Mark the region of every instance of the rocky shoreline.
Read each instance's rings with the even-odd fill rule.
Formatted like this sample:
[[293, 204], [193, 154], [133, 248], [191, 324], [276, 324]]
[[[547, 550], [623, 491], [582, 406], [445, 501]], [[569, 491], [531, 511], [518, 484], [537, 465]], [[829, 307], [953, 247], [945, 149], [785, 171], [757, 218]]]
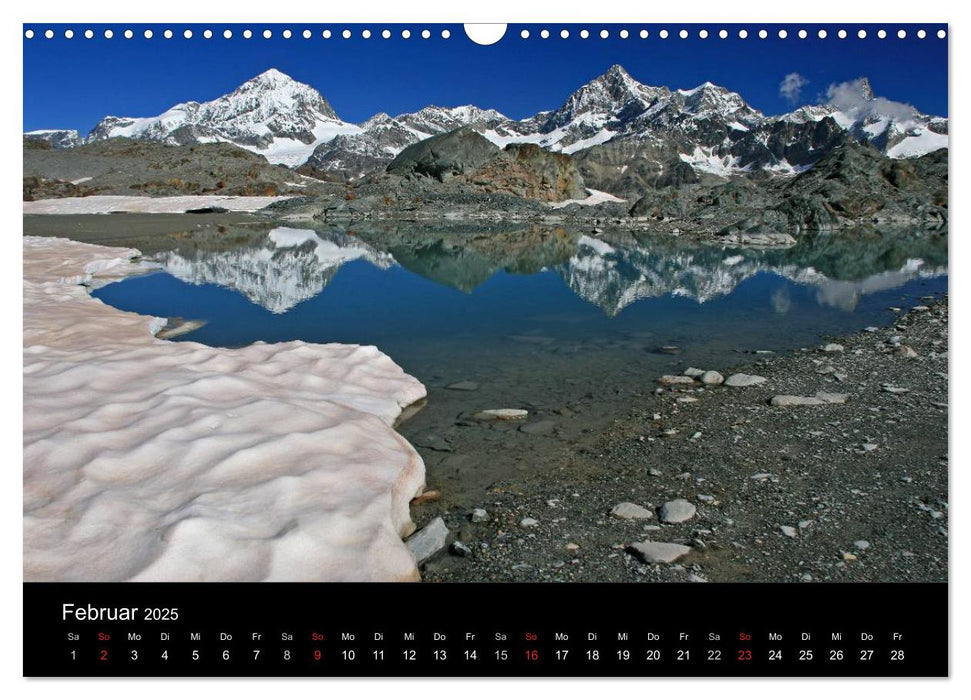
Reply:
[[[552, 473], [523, 472], [523, 476], [494, 484], [478, 508], [466, 509], [429, 498], [412, 505], [422, 549], [424, 581], [700, 581], [724, 582], [789, 581], [943, 581], [947, 579], [948, 524], [948, 305], [946, 297], [900, 313], [892, 326], [864, 331], [789, 354], [757, 354], [753, 363], [714, 375], [703, 377], [688, 367], [683, 378], [663, 378], [654, 391]], [[528, 421], [504, 421], [499, 429], [536, 427]]]

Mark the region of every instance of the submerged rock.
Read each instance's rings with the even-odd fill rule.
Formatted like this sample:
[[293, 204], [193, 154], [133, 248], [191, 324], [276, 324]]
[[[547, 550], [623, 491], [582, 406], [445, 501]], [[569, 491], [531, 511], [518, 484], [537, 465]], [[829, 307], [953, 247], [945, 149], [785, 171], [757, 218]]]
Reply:
[[525, 424], [519, 427], [519, 431], [525, 434], [533, 435], [546, 436], [551, 435], [554, 431], [557, 425], [556, 421], [550, 420], [543, 420]]
[[446, 389], [456, 391], [476, 391], [479, 387], [478, 383], [471, 381], [460, 381], [446, 386]]
[[506, 408], [502, 409], [489, 409], [478, 412], [472, 418], [482, 421], [500, 421], [523, 420], [528, 417], [528, 411], [523, 409], [511, 409]]

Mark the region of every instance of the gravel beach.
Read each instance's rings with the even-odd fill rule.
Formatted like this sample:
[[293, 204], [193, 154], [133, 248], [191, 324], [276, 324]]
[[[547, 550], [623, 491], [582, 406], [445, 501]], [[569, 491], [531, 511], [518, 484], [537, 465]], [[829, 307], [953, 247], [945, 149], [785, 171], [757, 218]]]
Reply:
[[948, 563], [948, 304], [946, 298], [899, 311], [894, 326], [864, 331], [787, 354], [754, 354], [752, 364], [733, 368], [697, 368], [718, 371], [727, 383], [704, 384], [696, 371], [692, 383], [644, 377], [656, 389], [553, 472], [531, 472], [494, 484], [476, 510], [433, 500], [412, 507], [418, 526], [440, 515], [449, 529], [448, 545], [424, 564], [424, 581], [696, 581], [701, 582], [946, 581]]

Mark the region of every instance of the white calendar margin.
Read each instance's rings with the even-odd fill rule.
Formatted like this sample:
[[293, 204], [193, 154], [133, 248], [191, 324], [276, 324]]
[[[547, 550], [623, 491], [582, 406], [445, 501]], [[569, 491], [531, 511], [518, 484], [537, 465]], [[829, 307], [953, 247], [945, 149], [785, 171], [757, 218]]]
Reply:
[[[2, 127], [4, 211], [0, 240], [0, 319], [22, 319], [21, 248], [21, 152], [23, 58], [19, 25], [25, 22], [129, 22], [215, 23], [300, 21], [310, 23], [408, 22], [627, 23], [867, 23], [950, 22], [951, 86], [959, 85], [953, 70], [971, 64], [971, 48], [959, 42], [969, 11], [955, 2], [859, 2], [854, 5], [846, 0], [816, 0], [789, 8], [763, 0], [694, 0], [689, 4], [640, 1], [570, 3], [544, 0], [481, 0], [476, 4], [443, 0], [425, 0], [420, 5], [386, 0], [346, 3], [298, 0], [280, 5], [281, 15], [272, 15], [263, 4], [213, 0], [166, 0], [153, 6], [136, 2], [87, 2], [47, 0], [41, 4], [8, 3], [4, 10], [2, 61], [21, 87], [18, 100], [2, 111]], [[22, 387], [21, 344], [11, 329], [0, 351], [5, 401], [0, 406], [0, 434], [2, 441], [4, 534], [0, 554], [3, 600], [17, 602], [3, 611], [2, 660], [4, 686], [18, 696], [62, 700], [85, 697], [168, 700], [175, 694], [197, 696], [231, 692], [234, 700], [259, 700], [276, 694], [311, 697], [416, 698], [453, 694], [469, 700], [513, 693], [526, 700], [552, 696], [569, 700], [609, 693], [642, 699], [663, 693], [679, 694], [686, 698], [710, 693], [722, 698], [817, 700], [820, 695], [858, 698], [880, 694], [880, 700], [910, 700], [930, 693], [938, 697], [969, 697], [971, 651], [968, 596], [951, 594], [951, 681], [875, 680], [673, 680], [579, 679], [555, 680], [332, 680], [310, 679], [264, 680], [22, 680], [22, 633], [18, 636], [15, 620], [22, 617], [22, 468], [22, 406], [17, 388]], [[962, 273], [969, 264], [970, 231], [964, 231], [960, 197], [951, 197], [949, 266], [960, 273], [949, 278], [951, 357], [963, 359], [968, 346], [968, 292]], [[950, 443], [950, 500], [959, 507], [950, 513], [950, 591], [968, 590], [968, 556], [959, 559], [955, 541], [967, 548], [968, 519], [962, 514], [969, 483], [969, 442], [959, 434]], [[963, 192], [970, 152], [961, 141], [962, 118], [968, 111], [970, 91], [950, 93], [951, 192]], [[971, 381], [961, 362], [952, 363], [949, 414], [951, 427], [968, 425], [967, 405]]]

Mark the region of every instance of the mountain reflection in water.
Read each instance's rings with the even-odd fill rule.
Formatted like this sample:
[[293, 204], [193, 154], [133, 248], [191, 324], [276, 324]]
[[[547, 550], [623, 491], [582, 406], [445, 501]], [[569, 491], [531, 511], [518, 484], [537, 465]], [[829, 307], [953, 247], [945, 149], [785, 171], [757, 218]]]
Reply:
[[259, 340], [374, 343], [394, 356], [394, 344], [441, 339], [539, 337], [574, 344], [596, 336], [653, 337], [660, 343], [715, 342], [728, 322], [750, 344], [779, 347], [806, 342], [811, 335], [836, 334], [881, 322], [888, 306], [903, 305], [901, 298], [946, 292], [947, 236], [940, 233], [857, 231], [848, 234], [805, 237], [787, 249], [752, 249], [697, 243], [674, 237], [610, 233], [598, 236], [542, 227], [503, 232], [426, 231], [410, 229], [345, 231], [276, 227], [268, 230], [238, 229], [204, 240], [185, 239], [174, 249], [156, 256], [164, 271], [108, 285], [94, 293], [108, 303], [123, 309], [162, 316], [204, 320], [207, 325], [181, 338], [216, 345], [241, 345]]

